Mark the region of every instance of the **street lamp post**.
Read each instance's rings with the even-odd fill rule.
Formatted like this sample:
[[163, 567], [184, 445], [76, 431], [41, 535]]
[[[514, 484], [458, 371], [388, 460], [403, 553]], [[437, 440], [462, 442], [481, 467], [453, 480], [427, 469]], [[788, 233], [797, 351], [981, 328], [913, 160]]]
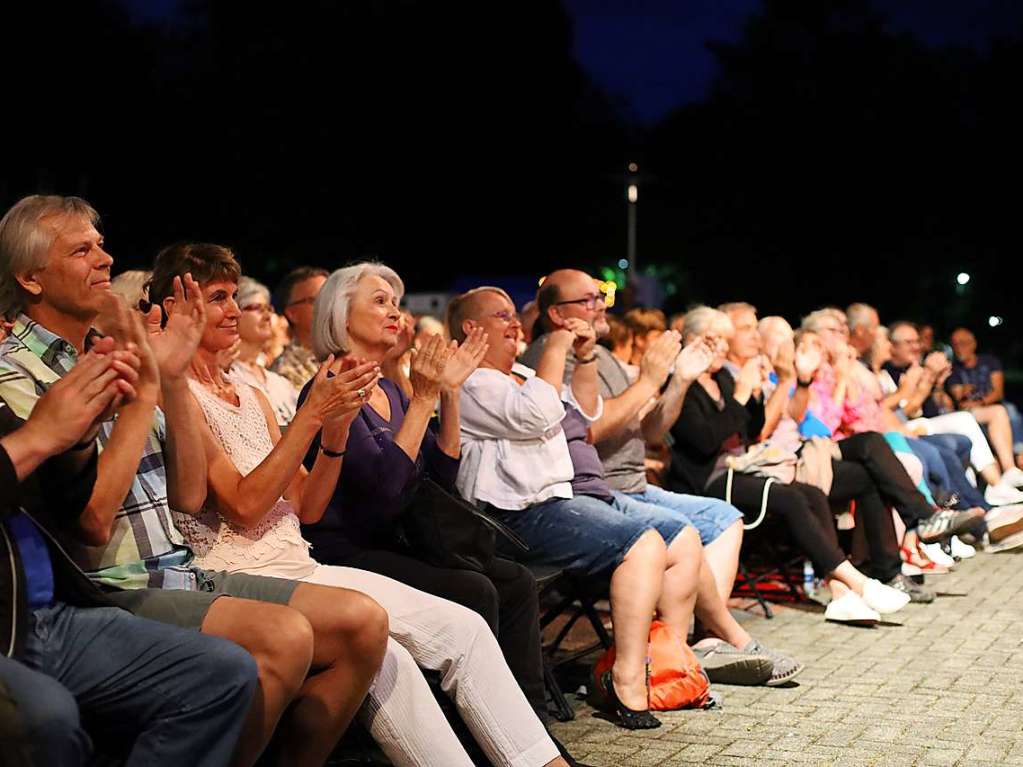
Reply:
[[636, 224], [638, 193], [638, 164], [629, 162], [626, 180], [627, 218], [627, 254], [628, 268], [635, 271], [637, 265]]

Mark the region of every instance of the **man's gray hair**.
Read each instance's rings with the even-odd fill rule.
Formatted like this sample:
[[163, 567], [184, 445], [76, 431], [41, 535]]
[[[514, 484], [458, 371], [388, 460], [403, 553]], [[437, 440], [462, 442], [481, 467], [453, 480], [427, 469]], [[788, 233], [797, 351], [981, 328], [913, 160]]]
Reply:
[[721, 311], [708, 306], [698, 306], [691, 309], [685, 314], [682, 331], [684, 343], [688, 343], [690, 338], [706, 333], [715, 323], [727, 324], [731, 328], [732, 323], [728, 315]]
[[335, 270], [326, 280], [315, 301], [312, 328], [312, 341], [313, 351], [318, 360], [323, 360], [330, 354], [341, 355], [350, 351], [350, 340], [347, 327], [351, 301], [361, 280], [368, 276], [377, 276], [383, 279], [390, 285], [399, 301], [404, 295], [404, 284], [396, 272], [391, 268], [377, 262], [362, 262]]
[[734, 313], [745, 312], [751, 312], [755, 315], [757, 311], [756, 307], [746, 302], [730, 302], [721, 304], [717, 308], [717, 310], [729, 315]]
[[851, 332], [860, 326], [869, 325], [872, 314], [876, 314], [876, 310], [871, 306], [865, 303], [853, 303], [847, 308], [846, 313], [847, 322]]
[[32, 195], [23, 198], [10, 208], [0, 221], [0, 315], [12, 321], [26, 306], [25, 294], [18, 281], [16, 276], [45, 267], [49, 250], [58, 234], [56, 229], [45, 224], [46, 219], [73, 217], [87, 219], [95, 226], [99, 220], [98, 214], [90, 204], [79, 197], [51, 195]]

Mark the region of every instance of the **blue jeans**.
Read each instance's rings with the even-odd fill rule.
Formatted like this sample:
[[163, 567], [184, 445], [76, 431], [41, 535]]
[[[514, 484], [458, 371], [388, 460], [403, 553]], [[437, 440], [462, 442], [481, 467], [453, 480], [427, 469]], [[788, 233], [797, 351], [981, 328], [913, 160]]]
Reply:
[[624, 494], [616, 493], [611, 502], [588, 496], [578, 495], [570, 499], [555, 498], [519, 511], [490, 510], [505, 524], [514, 530], [530, 547], [530, 552], [523, 553], [499, 537], [498, 547], [501, 554], [529, 564], [539, 564], [580, 571], [593, 575], [611, 573], [623, 560], [625, 555], [645, 532], [652, 529], [657, 531], [668, 545], [689, 523], [677, 514], [658, 506], [638, 502]]
[[960, 501], [956, 508], [964, 510], [975, 506], [987, 510], [991, 508], [982, 495], [968, 480], [958, 454], [939, 442], [924, 438], [920, 439], [910, 438], [908, 442], [915, 455], [919, 457], [925, 468], [926, 478], [946, 493], [953, 492], [959, 496]]
[[645, 492], [628, 494], [630, 498], [639, 502], [665, 508], [678, 515], [685, 521], [693, 525], [700, 535], [701, 543], [705, 546], [713, 542], [727, 529], [742, 518], [742, 513], [733, 506], [720, 499], [669, 492], [655, 485], [647, 485]]
[[88, 759], [93, 746], [82, 723], [115, 745], [130, 744], [127, 765], [229, 765], [257, 684], [256, 662], [240, 647], [228, 641], [138, 618], [118, 608], [79, 608], [59, 603], [33, 611], [22, 662], [0, 657], [0, 682], [18, 704], [19, 717], [37, 765], [81, 765]]

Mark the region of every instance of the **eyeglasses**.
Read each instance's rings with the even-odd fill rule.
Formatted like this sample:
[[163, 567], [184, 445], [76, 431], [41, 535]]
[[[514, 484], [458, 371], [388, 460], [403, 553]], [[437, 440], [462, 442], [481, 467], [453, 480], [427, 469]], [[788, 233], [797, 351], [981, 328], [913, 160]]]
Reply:
[[270, 314], [272, 310], [269, 304], [248, 304], [241, 307], [241, 310], [245, 312]]
[[506, 324], [511, 324], [519, 319], [514, 313], [506, 311], [498, 311], [487, 316], [493, 317], [500, 320]]
[[597, 294], [593, 295], [590, 295], [583, 298], [571, 300], [560, 301], [553, 304], [556, 306], [575, 304], [584, 305], [586, 309], [591, 310], [595, 309], [598, 303], [604, 304], [604, 298], [602, 294]]

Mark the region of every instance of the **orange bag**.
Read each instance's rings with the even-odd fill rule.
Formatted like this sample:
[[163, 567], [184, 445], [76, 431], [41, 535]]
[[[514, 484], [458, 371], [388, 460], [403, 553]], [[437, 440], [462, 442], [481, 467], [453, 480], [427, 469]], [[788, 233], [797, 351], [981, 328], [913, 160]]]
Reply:
[[[668, 711], [689, 708], [706, 708], [711, 700], [709, 680], [691, 649], [684, 643], [674, 638], [666, 625], [659, 621], [653, 621], [650, 629], [648, 651], [650, 662], [650, 709], [656, 711]], [[615, 649], [613, 645], [597, 661], [593, 669], [594, 688], [607, 701], [611, 700], [601, 682], [603, 672], [611, 670], [615, 657]]]

